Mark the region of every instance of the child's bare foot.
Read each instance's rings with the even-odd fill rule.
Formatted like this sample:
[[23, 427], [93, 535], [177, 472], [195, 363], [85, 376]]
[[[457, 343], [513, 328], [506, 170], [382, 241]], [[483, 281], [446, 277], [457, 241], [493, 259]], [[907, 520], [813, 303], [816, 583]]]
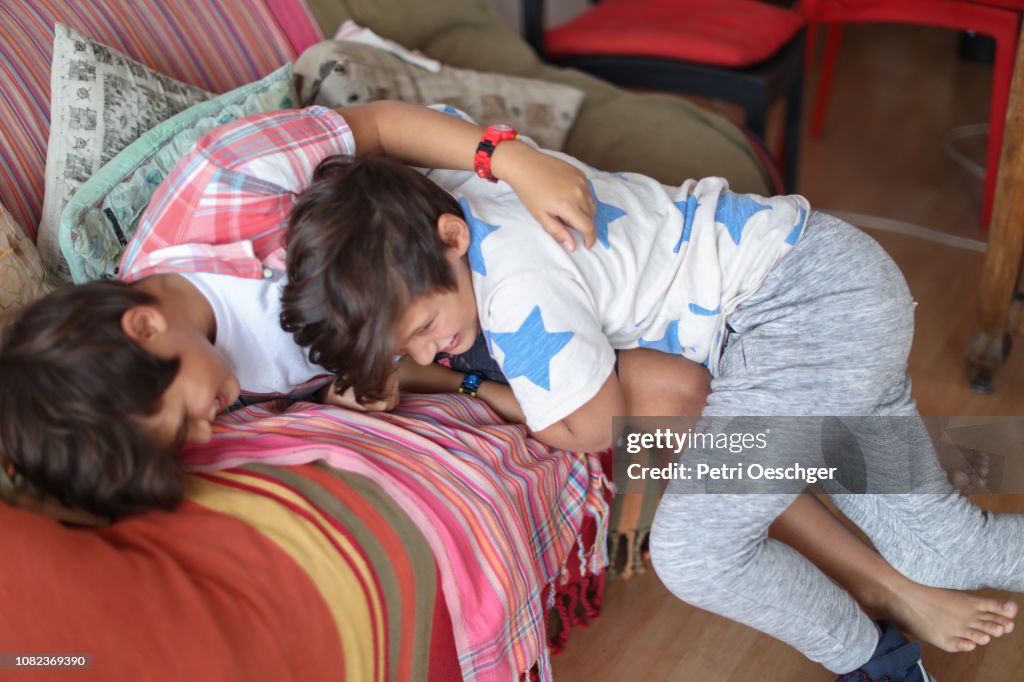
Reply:
[[988, 484], [989, 454], [985, 452], [969, 448], [960, 447], [961, 452], [965, 466], [951, 473], [950, 479], [954, 486], [958, 488], [962, 494], [970, 494], [976, 492], [986, 492]]
[[904, 630], [918, 638], [948, 652], [964, 652], [974, 650], [977, 646], [988, 644], [992, 639], [1013, 632], [1018, 606], [1015, 602], [977, 596], [959, 591], [927, 587], [908, 580], [874, 607]]
[[964, 495], [987, 491], [989, 467], [989, 454], [985, 452], [971, 448], [963, 447], [951, 442], [940, 441], [937, 445], [937, 451], [941, 464], [948, 474], [950, 482]]

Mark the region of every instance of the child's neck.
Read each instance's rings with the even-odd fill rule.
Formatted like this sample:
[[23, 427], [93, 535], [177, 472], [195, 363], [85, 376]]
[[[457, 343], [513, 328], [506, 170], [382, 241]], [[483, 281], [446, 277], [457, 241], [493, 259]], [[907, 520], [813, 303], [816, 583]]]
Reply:
[[171, 325], [190, 328], [202, 332], [211, 343], [216, 340], [216, 320], [213, 309], [204, 295], [190, 282], [183, 276], [176, 274], [160, 274], [147, 277], [133, 284], [132, 287], [144, 291], [157, 299], [164, 315]]

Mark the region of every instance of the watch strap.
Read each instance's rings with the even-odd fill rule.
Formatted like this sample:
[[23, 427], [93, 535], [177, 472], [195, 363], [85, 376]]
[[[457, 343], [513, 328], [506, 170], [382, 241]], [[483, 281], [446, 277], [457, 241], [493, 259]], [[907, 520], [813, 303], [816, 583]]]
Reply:
[[476, 397], [479, 389], [486, 377], [481, 372], [471, 371], [465, 375], [461, 384], [458, 389], [458, 392], [471, 397]]
[[515, 139], [519, 136], [515, 128], [505, 125], [494, 125], [487, 128], [477, 146], [474, 158], [474, 172], [480, 177], [493, 183], [499, 181], [492, 173], [492, 159], [494, 151], [501, 142]]

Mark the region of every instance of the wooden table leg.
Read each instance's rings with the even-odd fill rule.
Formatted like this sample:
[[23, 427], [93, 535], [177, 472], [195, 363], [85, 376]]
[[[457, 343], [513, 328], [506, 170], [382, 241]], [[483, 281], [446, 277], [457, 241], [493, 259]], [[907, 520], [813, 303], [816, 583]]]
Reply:
[[1020, 39], [1018, 48], [1007, 112], [1007, 121], [1002, 148], [987, 251], [979, 289], [978, 316], [976, 330], [967, 350], [968, 375], [972, 388], [981, 392], [991, 392], [994, 387], [994, 373], [1007, 356], [1010, 344], [1007, 323], [1024, 252], [1024, 39]]

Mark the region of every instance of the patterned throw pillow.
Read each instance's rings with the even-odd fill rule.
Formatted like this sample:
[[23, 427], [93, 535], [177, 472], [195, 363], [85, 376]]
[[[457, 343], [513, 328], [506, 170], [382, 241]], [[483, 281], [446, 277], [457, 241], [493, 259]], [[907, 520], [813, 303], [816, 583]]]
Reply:
[[70, 272], [60, 253], [58, 228], [61, 212], [74, 192], [101, 167], [142, 134], [160, 122], [196, 103], [213, 96], [209, 93], [158, 73], [111, 48], [83, 36], [67, 26], [58, 23], [55, 28], [54, 47], [51, 75], [51, 122], [45, 176], [45, 196], [37, 243], [49, 281], [55, 284], [70, 281]]
[[295, 107], [296, 98], [290, 63], [259, 81], [248, 84], [210, 100], [199, 103], [165, 120], [130, 144], [82, 185], [67, 204], [60, 219], [59, 236], [60, 248], [72, 280], [77, 283], [103, 278], [115, 278], [120, 258], [155, 190], [179, 160], [186, 155], [196, 141], [217, 126], [254, 113]]
[[35, 246], [10, 212], [0, 205], [0, 328], [13, 312], [47, 293], [48, 289], [44, 282], [43, 269]]
[[540, 80], [442, 66], [438, 73], [433, 73], [384, 50], [351, 41], [325, 41], [307, 49], [295, 64], [295, 72], [300, 81], [300, 99], [305, 105], [314, 104], [335, 107], [382, 99], [395, 99], [422, 104], [443, 103], [464, 111], [483, 126], [505, 122], [532, 138], [542, 147], [558, 150], [562, 148], [585, 94], [577, 88]]

